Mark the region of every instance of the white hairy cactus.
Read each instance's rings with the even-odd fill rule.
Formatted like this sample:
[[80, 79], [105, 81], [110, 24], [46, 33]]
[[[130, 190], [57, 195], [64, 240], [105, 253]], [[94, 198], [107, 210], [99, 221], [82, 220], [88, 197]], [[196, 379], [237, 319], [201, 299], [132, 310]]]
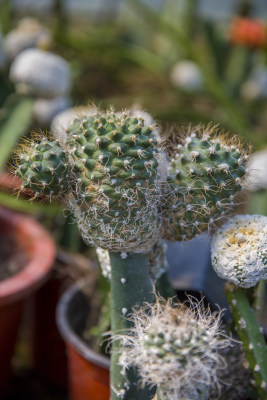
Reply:
[[189, 307], [182, 303], [172, 304], [171, 300], [166, 301], [158, 297], [154, 305], [148, 304], [144, 307], [134, 312], [131, 319], [135, 325], [127, 335], [114, 335], [114, 339], [122, 340], [123, 352], [119, 362], [124, 371], [131, 366], [135, 366], [144, 384], [157, 385], [162, 398], [173, 400], [181, 399], [190, 400], [194, 399], [199, 389], [204, 385], [208, 386], [217, 381], [217, 374], [218, 370], [225, 367], [224, 360], [217, 351], [230, 345], [230, 339], [225, 336], [220, 328], [220, 313], [212, 314], [209, 310], [205, 310], [202, 304], [189, 299]]
[[203, 85], [203, 78], [200, 70], [197, 64], [191, 61], [185, 60], [177, 63], [173, 68], [170, 75], [170, 79], [173, 85], [182, 89], [186, 91], [191, 91], [200, 90]]
[[262, 100], [267, 98], [267, 68], [264, 66], [257, 66], [252, 72], [250, 78], [246, 81], [245, 81], [241, 87], [241, 94], [244, 98], [245, 99], [249, 101]]
[[263, 149], [265, 150], [262, 150], [252, 154], [249, 160], [247, 167], [248, 168], [247, 185], [248, 189], [253, 191], [263, 189], [267, 189], [267, 149]]
[[49, 52], [44, 51], [37, 49], [28, 49], [19, 54], [12, 63], [10, 70], [10, 79], [15, 85], [18, 92], [23, 94], [32, 95], [37, 97], [52, 98], [64, 95], [69, 91], [71, 83], [70, 71], [68, 63], [62, 58]]
[[236, 285], [245, 288], [253, 287], [261, 280], [267, 279], [267, 217], [260, 215], [236, 215], [222, 226], [213, 236], [211, 244], [211, 255], [213, 267], [219, 276], [232, 282]]
[[62, 96], [51, 99], [47, 99], [41, 98], [36, 100], [34, 104], [34, 117], [39, 124], [44, 125], [49, 125], [51, 122], [58, 114], [63, 112], [70, 107], [72, 102], [70, 98], [66, 96]]
[[5, 36], [4, 40], [4, 44], [5, 50], [9, 60], [12, 61], [18, 54], [27, 49], [31, 48], [35, 48], [46, 49], [50, 46], [52, 39], [51, 33], [34, 18], [29, 17], [25, 17], [19, 21], [18, 27], [11, 31]]

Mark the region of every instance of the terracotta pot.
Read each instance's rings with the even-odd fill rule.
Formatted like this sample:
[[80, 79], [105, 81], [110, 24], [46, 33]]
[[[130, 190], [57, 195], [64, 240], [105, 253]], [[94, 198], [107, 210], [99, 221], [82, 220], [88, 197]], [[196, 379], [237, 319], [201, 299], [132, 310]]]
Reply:
[[68, 377], [67, 364], [66, 347], [63, 339], [58, 330], [56, 322], [56, 307], [62, 294], [78, 279], [82, 279], [82, 276], [90, 274], [96, 281], [97, 272], [95, 263], [79, 254], [71, 254], [61, 250], [57, 254], [53, 270], [49, 280], [33, 295], [32, 320], [33, 325], [32, 328], [33, 338], [32, 343], [33, 369], [43, 381], [60, 389], [66, 390], [68, 386], [67, 375]]
[[47, 278], [54, 260], [55, 254], [55, 250], [53, 242], [46, 231], [35, 221], [0, 207], [0, 238], [10, 235], [18, 247], [19, 251], [24, 252], [26, 261], [20, 272], [15, 275], [0, 282], [0, 378], [0, 398], [3, 394], [7, 384], [10, 373], [10, 364], [21, 318], [25, 299], [29, 296], [44, 283]]
[[77, 284], [66, 291], [59, 303], [57, 310], [57, 321], [59, 329], [66, 342], [67, 347], [70, 395], [71, 400], [83, 400], [87, 399], [96, 400], [109, 400], [110, 396], [109, 385], [109, 368], [110, 364], [108, 358], [93, 352], [81, 338], [81, 333], [84, 329], [86, 320], [90, 314], [90, 305], [88, 301]]

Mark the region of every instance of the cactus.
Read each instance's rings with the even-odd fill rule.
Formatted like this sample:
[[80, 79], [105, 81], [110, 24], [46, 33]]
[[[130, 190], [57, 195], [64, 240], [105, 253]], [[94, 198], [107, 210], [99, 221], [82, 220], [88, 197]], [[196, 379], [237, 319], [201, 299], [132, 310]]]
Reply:
[[67, 144], [71, 158], [73, 179], [76, 183], [75, 195], [69, 197], [69, 205], [77, 219], [84, 239], [90, 245], [95, 245], [114, 251], [122, 251], [141, 252], [150, 248], [159, 236], [161, 220], [158, 214], [159, 189], [156, 185], [158, 178], [158, 166], [160, 154], [158, 150], [156, 141], [152, 135], [153, 127], [145, 126], [143, 119], [130, 118], [125, 114], [118, 116], [111, 112], [105, 115], [99, 113], [93, 116], [85, 117], [81, 120], [76, 120], [70, 129]]
[[23, 143], [19, 145], [16, 151], [17, 158], [15, 174], [23, 179], [23, 184], [20, 189], [29, 188], [35, 191], [37, 195], [41, 193], [48, 196], [56, 195], [59, 196], [63, 194], [69, 172], [69, 168], [67, 160], [66, 151], [60, 147], [59, 140], [54, 140], [50, 141], [46, 138], [41, 138], [40, 143], [35, 143], [31, 140], [25, 139]]
[[229, 280], [239, 287], [247, 288], [254, 287], [259, 281], [267, 279], [267, 217], [259, 215], [236, 215], [222, 226], [213, 236], [211, 244], [211, 255], [213, 268], [221, 278]]
[[216, 129], [212, 128], [204, 129], [197, 128], [189, 133], [184, 139], [182, 144], [178, 144], [176, 148], [171, 151], [172, 158], [169, 168], [169, 175], [168, 180], [171, 190], [170, 200], [166, 211], [165, 238], [172, 240], [180, 240], [189, 239], [206, 230], [213, 225], [215, 221], [225, 216], [225, 214], [234, 205], [234, 195], [242, 189], [242, 179], [245, 174], [245, 169], [244, 165], [247, 157], [244, 153], [241, 145], [233, 144], [236, 142], [223, 134], [217, 134]]
[[230, 341], [220, 329], [220, 313], [214, 314], [204, 309], [201, 303], [196, 302], [189, 298], [189, 307], [182, 303], [174, 304], [171, 299], [167, 301], [157, 297], [154, 305], [148, 304], [134, 313], [131, 319], [134, 326], [130, 331], [130, 335], [115, 335], [113, 340], [119, 339], [123, 344], [123, 352], [119, 361], [124, 371], [131, 366], [136, 366], [144, 384], [157, 385], [157, 400], [183, 400], [207, 399], [209, 388], [212, 382], [217, 381], [216, 377], [218, 370], [225, 367], [222, 357], [218, 354], [218, 350], [230, 345]]
[[250, 288], [255, 286], [259, 281], [267, 278], [267, 226], [266, 228], [267, 217], [258, 215], [237, 215], [222, 226], [214, 236], [211, 243], [212, 260], [212, 264], [216, 272], [222, 277], [234, 283], [235, 285], [228, 283], [226, 286], [226, 292], [228, 300], [232, 308], [234, 322], [240, 338], [243, 343], [244, 350], [254, 376], [258, 392], [261, 399], [266, 399], [267, 395], [267, 347], [263, 336], [260, 331], [252, 308], [249, 301], [249, 293], [238, 287], [245, 288]]
[[[45, 145], [55, 147], [56, 158], [45, 160], [45, 166], [52, 165], [52, 169], [39, 170], [32, 167], [32, 158], [39, 159], [46, 151], [43, 141], [26, 148], [27, 155], [23, 154], [21, 167], [17, 167], [16, 173], [22, 178], [24, 184], [39, 192], [41, 188], [46, 195], [51, 196], [51, 191], [62, 199], [75, 216], [84, 240], [89, 244], [109, 251], [111, 279], [111, 330], [115, 332], [134, 329], [133, 322], [128, 319], [134, 308], [138, 309], [145, 302], [153, 302], [154, 297], [152, 281], [149, 274], [150, 251], [165, 230], [165, 235], [173, 240], [188, 239], [208, 227], [212, 220], [224, 214], [226, 208], [232, 204], [234, 195], [242, 186], [242, 181], [245, 171], [243, 165], [245, 158], [236, 146], [230, 148], [230, 143], [223, 136], [209, 137], [207, 132], [196, 137], [192, 133], [179, 150], [182, 157], [177, 157], [170, 162], [168, 183], [166, 182], [168, 161], [156, 138], [155, 126], [147, 125], [143, 118], [129, 113], [115, 113], [111, 110], [105, 113], [98, 111], [80, 115], [73, 123], [65, 134], [61, 132], [59, 140], [49, 140]], [[142, 389], [138, 383], [139, 379], [134, 366], [125, 372], [120, 365], [121, 353], [121, 344], [119, 339], [112, 345], [111, 378], [112, 400], [142, 400], [151, 398], [155, 391], [146, 386]], [[194, 397], [198, 392], [198, 399], [206, 397], [206, 387], [201, 384], [194, 391]], [[206, 339], [205, 332], [201, 331], [199, 338], [204, 343]], [[181, 180], [177, 178], [177, 167], [181, 168]], [[165, 390], [159, 390], [158, 397], [164, 397]], [[61, 177], [68, 184], [62, 187]], [[194, 328], [198, 327], [197, 322], [192, 323]], [[200, 179], [205, 180], [204, 184], [200, 184]], [[45, 185], [40, 184], [45, 178]], [[189, 321], [193, 314], [188, 314]], [[59, 170], [54, 164], [58, 162]], [[186, 209], [182, 203], [186, 201]], [[194, 349], [189, 353], [194, 355]]]

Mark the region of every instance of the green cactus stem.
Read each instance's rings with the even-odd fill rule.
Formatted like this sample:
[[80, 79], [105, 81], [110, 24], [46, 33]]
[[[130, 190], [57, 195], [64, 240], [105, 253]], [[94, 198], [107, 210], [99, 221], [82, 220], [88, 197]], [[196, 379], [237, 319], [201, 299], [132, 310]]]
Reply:
[[[111, 275], [111, 328], [113, 333], [120, 333], [132, 327], [132, 323], [127, 319], [133, 311], [133, 307], [136, 308], [143, 305], [144, 301], [152, 303], [154, 299], [152, 282], [148, 273], [149, 258], [149, 254], [118, 253], [110, 252], [110, 258], [112, 274]], [[153, 397], [154, 393], [147, 388], [141, 389], [139, 382], [139, 378], [132, 367], [128, 370], [124, 371], [121, 365], [119, 365], [120, 353], [120, 341], [114, 341], [112, 346], [111, 367], [111, 389], [112, 391], [111, 400], [148, 400]]]
[[238, 288], [232, 284], [226, 284], [226, 295], [232, 309], [233, 317], [238, 334], [242, 342], [245, 353], [254, 377], [256, 387], [261, 400], [266, 400], [267, 396], [267, 348], [264, 336], [262, 334], [257, 323], [254, 312], [250, 305], [245, 289]]

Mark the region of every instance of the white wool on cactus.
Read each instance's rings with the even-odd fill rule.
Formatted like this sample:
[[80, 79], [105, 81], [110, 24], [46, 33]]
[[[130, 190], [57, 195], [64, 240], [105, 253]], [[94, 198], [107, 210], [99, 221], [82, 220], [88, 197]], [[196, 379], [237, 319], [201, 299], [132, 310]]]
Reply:
[[191, 61], [185, 60], [181, 61], [174, 65], [173, 69], [171, 70], [170, 79], [173, 85], [182, 89], [186, 91], [191, 91], [200, 90], [203, 86], [203, 79], [202, 74], [197, 64]]
[[249, 160], [247, 167], [248, 171], [247, 180], [247, 188], [250, 190], [254, 190], [252, 191], [263, 189], [267, 189], [267, 149], [265, 149], [252, 154]]
[[219, 276], [232, 282], [236, 285], [245, 288], [253, 287], [261, 280], [267, 279], [267, 217], [260, 215], [236, 215], [221, 227], [213, 236], [211, 243], [211, 257], [213, 267]]
[[202, 302], [198, 302], [194, 299], [188, 298], [189, 307], [182, 303], [173, 304], [171, 298], [167, 301], [157, 297], [154, 305], [148, 304], [133, 313], [131, 319], [133, 326], [125, 335], [114, 335], [113, 340], [121, 340], [123, 351], [119, 360], [124, 372], [131, 366], [137, 367], [143, 384], [156, 385], [162, 397], [171, 400], [183, 399], [192, 400], [203, 386], [208, 387], [217, 380], [217, 371], [226, 366], [223, 357], [219, 354], [219, 350], [231, 345], [231, 341], [220, 328], [221, 320], [221, 313], [211, 313], [209, 309], [205, 309]]
[[47, 98], [52, 98], [64, 95], [69, 91], [71, 84], [70, 68], [67, 62], [61, 57], [51, 53], [37, 49], [28, 49], [19, 54], [12, 63], [10, 70], [10, 79], [15, 84], [17, 92], [24, 94]]

